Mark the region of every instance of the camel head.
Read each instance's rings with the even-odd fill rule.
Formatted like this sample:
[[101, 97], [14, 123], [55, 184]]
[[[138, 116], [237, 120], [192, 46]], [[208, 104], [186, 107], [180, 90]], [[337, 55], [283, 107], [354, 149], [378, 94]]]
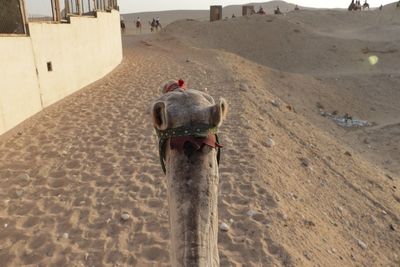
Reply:
[[158, 133], [160, 140], [160, 157], [165, 169], [168, 188], [168, 197], [171, 233], [171, 266], [219, 266], [219, 260], [217, 243], [218, 229], [218, 220], [217, 199], [219, 178], [217, 158], [218, 142], [216, 131], [226, 116], [227, 110], [227, 102], [221, 98], [216, 104], [212, 97], [206, 93], [190, 89], [178, 88], [162, 95], [152, 106], [152, 118], [154, 127]]
[[215, 126], [220, 126], [227, 113], [227, 102], [222, 98], [220, 99], [218, 104], [216, 104], [213, 98], [209, 95], [203, 92], [191, 89], [187, 90], [178, 88], [178, 89], [171, 92], [165, 93], [157, 100], [154, 102], [152, 112], [153, 124], [156, 129], [160, 130], [164, 130], [167, 128], [174, 128], [185, 125], [192, 125], [198, 123], [209, 124]]

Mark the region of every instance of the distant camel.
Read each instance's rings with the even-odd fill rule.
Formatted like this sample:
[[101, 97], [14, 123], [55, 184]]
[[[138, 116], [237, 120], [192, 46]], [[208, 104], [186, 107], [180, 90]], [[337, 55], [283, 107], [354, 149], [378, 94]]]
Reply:
[[362, 5], [361, 7], [360, 1], [356, 1], [355, 8], [354, 10], [357, 11], [357, 10], [361, 11], [362, 9]]
[[162, 29], [162, 26], [158, 17], [156, 20], [156, 30], [158, 30], [158, 28]]
[[186, 266], [191, 267], [198, 266], [216, 267], [220, 266], [218, 250], [218, 194], [219, 174], [218, 167], [220, 146], [218, 142], [217, 131], [227, 114], [227, 102], [222, 98], [216, 103], [210, 95], [200, 91], [189, 89], [185, 90], [184, 83], [182, 80], [169, 82], [163, 88], [163, 95], [155, 101], [152, 107], [152, 121], [159, 138], [159, 153], [161, 165], [166, 177], [169, 211], [170, 233], [171, 240], [170, 251], [171, 266], [178, 267]]
[[155, 27], [155, 24], [153, 19], [153, 22], [149, 21], [148, 24], [149, 22], [151, 32], [153, 32]]
[[155, 28], [156, 31], [158, 31], [159, 26], [161, 29], [162, 27], [159, 21], [154, 19], [153, 17], [153, 20], [150, 22], [149, 23], [151, 27], [151, 32], [153, 32]]
[[352, 0], [352, 1], [348, 8], [349, 11], [355, 11], [360, 10], [361, 12], [362, 8], [360, 3], [361, 2], [357, 0], [355, 3], [354, 0]]
[[354, 0], [352, 0], [352, 1], [348, 8], [348, 11], [353, 11], [355, 7], [355, 5]]

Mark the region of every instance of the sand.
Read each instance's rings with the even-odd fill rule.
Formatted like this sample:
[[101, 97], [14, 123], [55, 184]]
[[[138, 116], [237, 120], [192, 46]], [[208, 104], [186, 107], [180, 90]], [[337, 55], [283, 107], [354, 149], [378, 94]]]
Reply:
[[[178, 20], [187, 20], [208, 21], [210, 16], [209, 10], [170, 10], [168, 11], [161, 11], [141, 12], [121, 14], [121, 17], [124, 21], [126, 25], [126, 34], [142, 34], [151, 33], [151, 29], [150, 24], [152, 20], [158, 17], [160, 18], [160, 22], [164, 28], [171, 23]], [[261, 5], [267, 14], [273, 14], [274, 8], [275, 10], [278, 5], [283, 12], [294, 10], [295, 5], [281, 1], [269, 1], [271, 2], [257, 3], [251, 3], [248, 5], [253, 5], [257, 12]], [[227, 6], [223, 6], [222, 18], [231, 18], [234, 13], [238, 18], [242, 13], [242, 5], [229, 5]], [[137, 29], [135, 23], [138, 17], [140, 18], [142, 25], [142, 29]]]
[[[275, 16], [240, 18], [212, 23], [199, 21], [182, 21], [173, 23], [157, 34], [136, 35], [130, 34], [123, 37], [124, 59], [121, 65], [105, 78], [58, 102], [0, 138], [0, 266], [168, 266], [169, 235], [166, 183], [158, 161], [157, 139], [151, 124], [149, 112], [150, 105], [160, 92], [160, 84], [171, 78], [183, 78], [191, 88], [206, 90], [215, 97], [224, 96], [230, 105], [230, 113], [220, 132], [223, 147], [220, 169], [219, 221], [230, 226], [229, 232], [219, 232], [220, 266], [396, 266], [400, 265], [399, 119], [399, 52], [378, 54], [382, 61], [376, 66], [367, 66], [362, 48], [380, 51], [399, 48], [398, 40], [391, 34], [382, 33], [388, 24], [398, 24], [398, 17], [389, 18], [391, 13], [372, 13], [358, 14], [318, 10]], [[320, 115], [321, 110], [345, 112], [375, 123], [365, 128], [342, 128], [329, 119]], [[366, 35], [354, 21], [367, 28], [370, 20], [382, 38], [372, 41], [370, 32]], [[344, 25], [327, 33], [329, 16]], [[383, 14], [382, 25], [376, 25], [373, 18]], [[346, 27], [358, 34], [352, 37], [342, 32]], [[130, 216], [126, 221], [120, 217], [125, 213]]]

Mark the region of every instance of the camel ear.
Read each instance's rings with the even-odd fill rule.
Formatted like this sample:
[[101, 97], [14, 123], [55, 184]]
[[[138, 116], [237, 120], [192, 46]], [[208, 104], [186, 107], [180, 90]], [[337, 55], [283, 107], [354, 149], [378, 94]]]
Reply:
[[226, 117], [228, 109], [228, 105], [225, 99], [224, 98], [220, 98], [218, 102], [218, 103], [211, 107], [210, 122], [211, 125], [215, 126], [219, 126], [223, 123], [222, 122]]
[[164, 130], [167, 128], [168, 124], [167, 114], [166, 109], [166, 105], [164, 102], [160, 101], [154, 104], [152, 108], [152, 118], [154, 127], [159, 130]]

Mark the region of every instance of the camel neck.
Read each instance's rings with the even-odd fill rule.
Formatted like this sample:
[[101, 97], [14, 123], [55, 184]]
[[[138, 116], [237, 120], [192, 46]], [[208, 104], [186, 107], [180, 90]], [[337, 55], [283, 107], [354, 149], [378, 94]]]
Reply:
[[171, 260], [172, 266], [219, 266], [219, 260], [217, 244], [218, 232], [218, 213], [217, 206], [218, 184], [219, 180], [215, 149], [207, 147], [203, 147], [202, 151], [198, 151], [193, 154], [188, 156], [183, 153], [172, 150], [168, 150], [167, 165], [167, 176], [171, 234]]

